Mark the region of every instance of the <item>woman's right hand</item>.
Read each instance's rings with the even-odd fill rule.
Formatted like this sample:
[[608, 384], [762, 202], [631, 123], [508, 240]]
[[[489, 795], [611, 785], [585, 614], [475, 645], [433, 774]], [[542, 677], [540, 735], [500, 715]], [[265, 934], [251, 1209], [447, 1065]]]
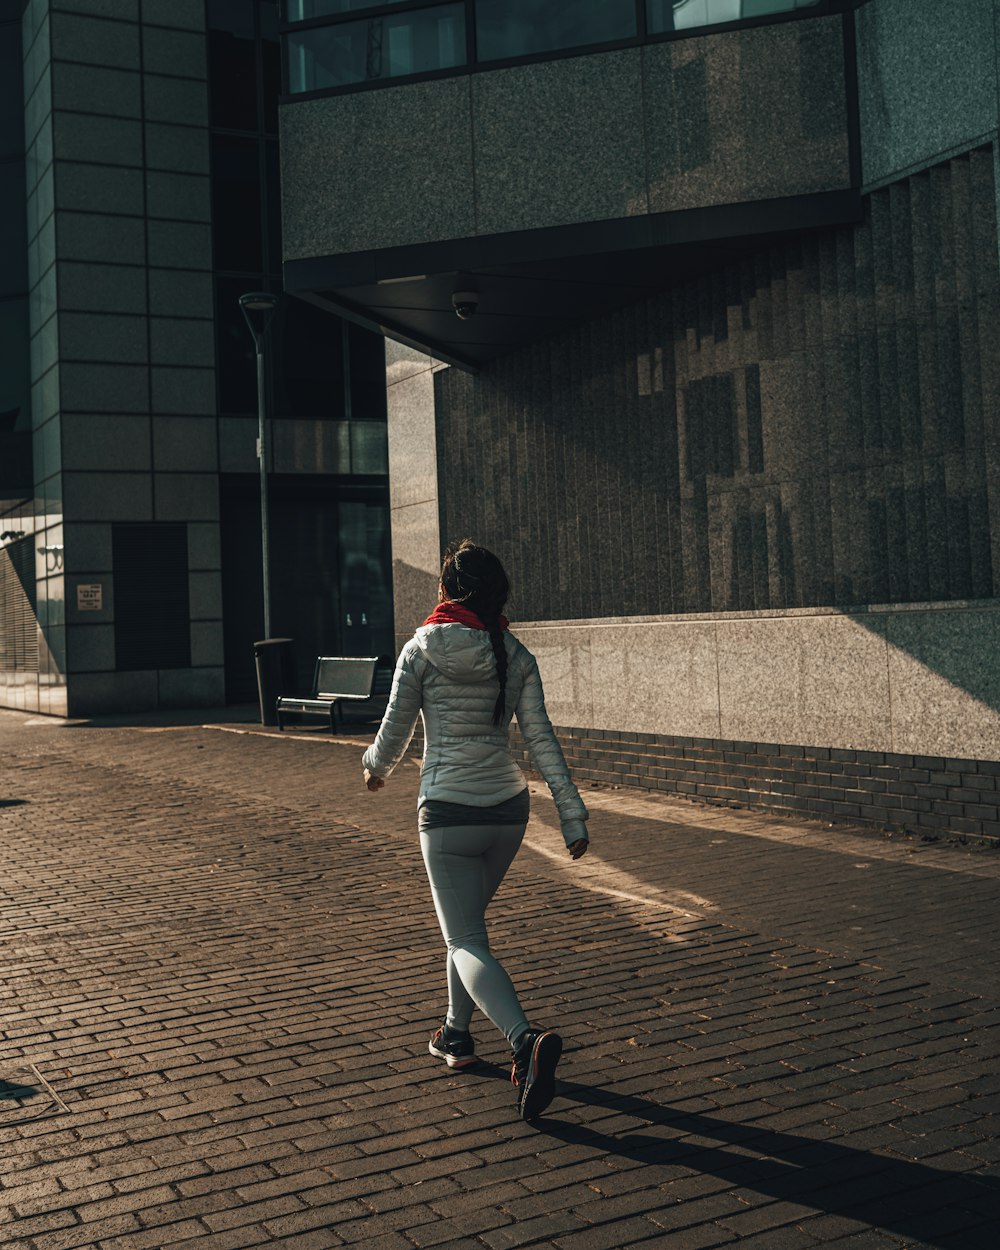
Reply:
[[589, 844], [589, 839], [578, 839], [569, 846], [569, 851], [573, 860], [577, 860], [583, 856], [587, 851]]
[[384, 787], [385, 783], [384, 779], [371, 773], [368, 769], [364, 769], [364, 779], [366, 787], [369, 791], [374, 792]]

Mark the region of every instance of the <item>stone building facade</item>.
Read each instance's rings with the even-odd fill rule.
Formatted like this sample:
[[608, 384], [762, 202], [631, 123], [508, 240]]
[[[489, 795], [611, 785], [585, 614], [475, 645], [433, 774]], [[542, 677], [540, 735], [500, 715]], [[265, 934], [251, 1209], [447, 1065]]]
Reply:
[[[8, 0], [0, 6], [1, 109], [5, 243], [0, 295], [5, 331], [0, 364], [0, 705], [65, 715], [220, 703], [255, 697], [252, 644], [263, 632], [254, 345], [237, 302], [240, 293], [263, 289], [281, 293], [277, 128], [280, 67], [277, 0]], [[284, 297], [270, 332], [268, 390], [274, 632], [296, 638], [300, 682], [308, 683], [317, 653], [392, 653], [383, 346], [381, 336]]]
[[[430, 604], [443, 543], [467, 534], [501, 552], [512, 572], [514, 629], [539, 656], [550, 710], [577, 775], [727, 802], [889, 825], [1000, 837], [996, 780], [1000, 767], [1000, 370], [994, 335], [1000, 304], [997, 234], [998, 30], [993, 0], [942, 6], [932, 0], [738, 4], [638, 4], [623, 26], [599, 30], [601, 5], [555, 3], [548, 28], [530, 33], [520, 3], [469, 3], [406, 17], [388, 4], [384, 21], [335, 30], [330, 5], [299, 5], [284, 29], [291, 79], [282, 112], [286, 283], [385, 331], [397, 646]], [[423, 57], [379, 59], [404, 20]], [[454, 317], [453, 294], [473, 290], [479, 305], [471, 320]], [[442, 35], [445, 21], [463, 22], [464, 45]]]

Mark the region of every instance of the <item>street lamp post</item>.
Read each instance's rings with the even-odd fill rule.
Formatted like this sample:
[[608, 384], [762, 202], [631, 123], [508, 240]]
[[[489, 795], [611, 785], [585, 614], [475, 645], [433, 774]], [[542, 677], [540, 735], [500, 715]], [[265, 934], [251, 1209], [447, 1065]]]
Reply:
[[270, 292], [251, 292], [239, 296], [239, 303], [254, 341], [256, 354], [258, 405], [258, 451], [260, 486], [264, 639], [271, 639], [269, 557], [269, 532], [265, 390], [264, 349], [266, 337], [278, 298]]

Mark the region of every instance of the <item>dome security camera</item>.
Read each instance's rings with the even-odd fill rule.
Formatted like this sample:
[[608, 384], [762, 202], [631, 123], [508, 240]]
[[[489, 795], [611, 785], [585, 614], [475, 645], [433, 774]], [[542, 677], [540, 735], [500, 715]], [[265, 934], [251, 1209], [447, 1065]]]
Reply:
[[466, 320], [472, 318], [478, 309], [479, 301], [479, 294], [475, 291], [455, 291], [452, 296], [452, 304], [459, 319]]

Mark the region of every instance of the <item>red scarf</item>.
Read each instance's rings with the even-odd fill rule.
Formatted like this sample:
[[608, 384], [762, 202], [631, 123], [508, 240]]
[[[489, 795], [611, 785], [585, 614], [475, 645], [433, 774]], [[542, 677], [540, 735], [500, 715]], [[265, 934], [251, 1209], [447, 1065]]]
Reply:
[[[474, 629], [486, 631], [487, 627], [476, 613], [460, 604], [452, 601], [444, 601], [439, 603], [423, 624], [428, 625], [455, 623], [461, 624]], [[502, 630], [507, 630], [509, 626], [507, 618], [501, 615], [499, 621]]]

